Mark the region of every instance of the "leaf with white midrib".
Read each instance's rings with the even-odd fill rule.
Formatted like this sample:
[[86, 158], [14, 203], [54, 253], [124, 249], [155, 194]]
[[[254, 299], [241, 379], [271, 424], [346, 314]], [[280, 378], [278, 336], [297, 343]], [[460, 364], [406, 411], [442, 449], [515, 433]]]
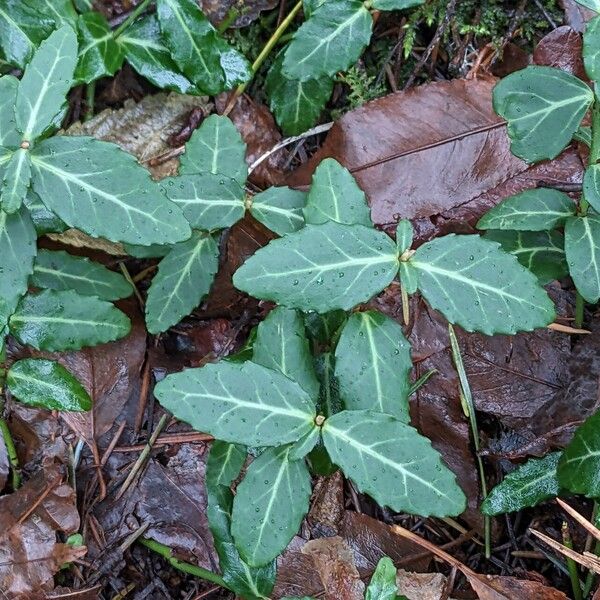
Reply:
[[19, 82], [17, 78], [8, 74], [0, 77], [0, 147], [7, 149], [13, 149], [18, 147], [21, 141], [21, 136], [17, 130], [14, 109]]
[[575, 217], [568, 219], [565, 225], [565, 252], [570, 275], [578, 291], [587, 302], [596, 303], [600, 298], [600, 217], [593, 216]]
[[243, 466], [246, 459], [247, 453], [244, 447], [236, 444], [216, 440], [212, 442], [206, 466], [206, 478], [207, 486], [213, 485], [230, 486], [238, 476]]
[[0, 204], [3, 211], [10, 214], [16, 212], [20, 207], [26, 195], [30, 184], [31, 174], [31, 165], [28, 151], [24, 149], [18, 149], [13, 155], [6, 169], [2, 183], [0, 194]]
[[281, 236], [294, 232], [302, 228], [305, 223], [302, 211], [306, 201], [306, 193], [286, 187], [272, 187], [254, 196], [251, 203], [250, 212], [253, 217], [271, 230]]

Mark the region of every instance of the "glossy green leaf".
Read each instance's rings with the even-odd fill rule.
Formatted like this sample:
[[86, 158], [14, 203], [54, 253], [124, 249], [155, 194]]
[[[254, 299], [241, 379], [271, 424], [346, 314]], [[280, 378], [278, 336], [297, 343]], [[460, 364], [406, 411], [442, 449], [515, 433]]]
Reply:
[[121, 67], [124, 59], [124, 50], [116, 41], [112, 31], [104, 15], [98, 12], [88, 12], [79, 16], [78, 23], [79, 52], [78, 63], [75, 73], [76, 80], [83, 83], [89, 83], [103, 77], [114, 75]]
[[57, 351], [76, 350], [86, 346], [92, 346], [116, 340], [125, 336], [129, 333], [131, 325], [129, 318], [110, 303], [92, 296], [82, 296], [71, 290], [63, 291], [45, 290], [38, 294], [28, 294], [21, 301], [9, 322], [11, 333], [23, 344], [28, 344], [39, 350]]
[[369, 209], [364, 192], [359, 188], [350, 172], [333, 158], [326, 158], [319, 164], [314, 173], [304, 212], [306, 223], [311, 224], [319, 224], [331, 221], [350, 225], [357, 224], [373, 227]]
[[295, 461], [303, 459], [311, 452], [320, 441], [320, 428], [315, 428], [294, 444], [292, 446], [290, 450], [289, 457], [290, 461]]
[[456, 235], [452, 234], [432, 240], [421, 246], [408, 263], [408, 267], [417, 270], [418, 287], [425, 300], [435, 309], [440, 311], [451, 323], [459, 325], [467, 331], [477, 331], [490, 335], [499, 333], [513, 334], [519, 331], [529, 331], [546, 326], [554, 320], [555, 314], [553, 303], [532, 273], [520, 265], [515, 257], [503, 251], [497, 243], [483, 239], [476, 235]]
[[557, 470], [558, 481], [561, 487], [574, 493], [584, 495], [590, 498], [600, 498], [600, 411], [590, 417], [578, 428], [569, 444], [565, 449], [558, 463]]
[[183, 94], [198, 94], [194, 86], [185, 76], [180, 73], [167, 48], [163, 42], [158, 21], [156, 15], [150, 14], [139, 20], [129, 27], [116, 40], [122, 48], [128, 62], [135, 71], [161, 89], [171, 90]]
[[318, 412], [324, 416], [328, 417], [341, 411], [343, 407], [342, 398], [341, 400], [339, 385], [335, 372], [335, 355], [331, 352], [324, 352], [315, 358], [315, 368], [320, 384], [318, 406]]
[[343, 225], [332, 221], [321, 225], [308, 225], [299, 231], [271, 242], [252, 256], [234, 275], [234, 286], [257, 298], [272, 300], [279, 304], [309, 311], [325, 312], [335, 309], [349, 309], [369, 299], [384, 289], [393, 280], [398, 268], [397, 251], [391, 239], [382, 232], [360, 225]]
[[60, 233], [65, 231], [68, 227], [65, 223], [46, 207], [37, 194], [30, 187], [23, 202], [27, 208], [36, 231], [39, 236], [49, 233]]
[[482, 514], [493, 516], [512, 512], [535, 506], [543, 501], [557, 497], [560, 491], [557, 475], [557, 465], [562, 452], [553, 452], [540, 459], [534, 458], [519, 466], [505, 477], [503, 481], [492, 489], [481, 505]]
[[[54, 21], [58, 27], [68, 24], [76, 29], [77, 20], [78, 16], [73, 4], [72, 0], [24, 0], [24, 3], [28, 5], [33, 10]], [[93, 10], [91, 7], [86, 10]]]
[[600, 298], [600, 217], [574, 217], [566, 221], [564, 242], [566, 256], [569, 272], [578, 291], [587, 302], [596, 303]]
[[68, 91], [73, 84], [73, 75], [77, 59], [77, 38], [72, 28], [66, 24], [50, 35], [41, 45], [26, 68], [18, 88], [15, 107], [15, 113], [17, 126], [24, 139], [31, 142], [47, 129], [61, 111]]
[[245, 159], [246, 151], [246, 145], [236, 127], [229, 118], [218, 115], [211, 115], [204, 120], [199, 128], [195, 130], [185, 147], [185, 152], [180, 161], [180, 174], [191, 174], [206, 173], [219, 174], [236, 180], [240, 186], [244, 185], [247, 177], [248, 169]]
[[319, 391], [319, 384], [313, 366], [313, 360], [305, 330], [304, 320], [300, 314], [295, 310], [282, 307], [277, 307], [258, 325], [256, 338], [253, 347], [253, 361], [268, 368], [278, 371], [297, 383], [306, 391], [311, 399], [316, 399]]
[[372, 5], [373, 9], [384, 11], [403, 10], [424, 4], [424, 0], [374, 0]]
[[466, 506], [466, 498], [456, 482], [454, 474], [444, 465], [438, 452], [433, 449], [429, 440], [419, 434], [417, 430], [391, 416], [371, 411], [343, 411], [327, 419], [322, 428], [323, 439], [332, 461], [340, 467], [346, 476], [353, 480], [361, 492], [369, 494], [380, 506], [389, 506], [392, 510], [425, 516], [453, 516], [462, 513]]
[[197, 430], [209, 433], [218, 439], [251, 446], [274, 446], [297, 441], [314, 427], [315, 407], [305, 391], [297, 384], [278, 372], [250, 362], [236, 363], [222, 361], [216, 364], [209, 364], [201, 368], [191, 369], [168, 376], [155, 387], [155, 394], [161, 404], [178, 418], [189, 423]]
[[16, 119], [14, 109], [19, 81], [13, 75], [5, 75], [0, 78], [0, 147], [7, 149], [17, 149], [21, 142], [21, 136], [17, 130], [16, 123]]
[[12, 365], [7, 374], [7, 385], [11, 394], [25, 405], [60, 411], [86, 411], [92, 409], [92, 401], [87, 392], [78, 380], [65, 368], [55, 361], [42, 359], [22, 359]]
[[412, 367], [410, 345], [404, 336], [401, 326], [392, 319], [377, 311], [367, 311], [352, 314], [344, 327], [335, 351], [335, 374], [345, 408], [349, 410], [374, 410], [391, 415], [406, 423], [410, 421], [408, 399], [410, 387], [409, 375]]
[[2, 210], [7, 213], [11, 214], [19, 210], [27, 193], [31, 179], [31, 164], [28, 151], [23, 149], [18, 149], [13, 154], [6, 168], [0, 190], [0, 205]]
[[528, 190], [506, 198], [486, 213], [476, 225], [480, 229], [516, 230], [529, 231], [535, 231], [550, 230], [564, 225], [565, 221], [576, 213], [576, 205], [571, 198], [564, 193], [550, 188], [537, 188], [539, 189]]
[[589, 203], [597, 212], [600, 211], [600, 165], [595, 164], [586, 168], [583, 181], [583, 194], [585, 198]]
[[230, 227], [242, 218], [245, 212], [244, 191], [236, 181], [223, 175], [206, 172], [192, 175], [183, 175], [162, 180], [160, 184], [165, 195], [180, 208], [192, 227], [208, 231]]
[[396, 242], [399, 254], [402, 255], [403, 253], [411, 248], [413, 241], [413, 237], [414, 233], [412, 225], [410, 221], [406, 219], [401, 219], [398, 223], [396, 230]]
[[500, 243], [504, 250], [514, 255], [521, 264], [537, 276], [540, 284], [544, 285], [554, 280], [559, 279], [568, 275], [568, 267], [564, 247], [564, 236], [556, 231], [511, 231], [489, 230], [482, 236], [486, 239]]
[[596, 81], [600, 79], [600, 17], [596, 17], [586, 24], [585, 30], [583, 36], [583, 56], [585, 71], [591, 80]]
[[162, 258], [170, 252], [172, 246], [168, 245], [161, 245], [155, 244], [148, 246], [140, 246], [132, 244], [123, 244], [124, 248], [128, 255], [141, 259], [152, 258]]
[[315, 340], [323, 344], [327, 344], [331, 343], [338, 332], [345, 323], [347, 319], [347, 315], [345, 311], [341, 310], [337, 310], [322, 314], [311, 312], [305, 314], [305, 321], [308, 333]]
[[333, 90], [333, 78], [326, 76], [303, 81], [286, 77], [282, 72], [284, 54], [283, 50], [277, 57], [267, 75], [265, 82], [265, 90], [269, 99], [269, 106], [284, 135], [289, 136], [299, 135], [316, 124]]
[[149, 172], [138, 164], [133, 156], [121, 150], [117, 145], [87, 137], [60, 136], [43, 141], [32, 153], [32, 180], [34, 189], [40, 196], [45, 204], [66, 223], [96, 237], [103, 237], [114, 242], [125, 242], [142, 245], [175, 243], [189, 238], [190, 230], [188, 223], [180, 209], [162, 195], [157, 184], [151, 180]]
[[296, 32], [286, 51], [283, 66], [283, 74], [290, 78], [305, 81], [317, 78], [324, 75], [331, 76], [346, 69], [356, 62], [369, 42], [371, 37], [373, 22], [371, 15], [360, 0], [329, 0], [318, 7]]
[[405, 262], [403, 260], [400, 264], [399, 273], [399, 277], [401, 284], [401, 286], [405, 289], [407, 294], [411, 295], [417, 292], [418, 286], [418, 272], [412, 268], [410, 262]]
[[236, 444], [215, 440], [211, 445], [206, 467], [206, 479], [207, 485], [217, 485], [229, 487], [238, 476], [246, 460], [247, 453], [244, 447]]
[[156, 334], [164, 331], [177, 323], [199, 305], [203, 298], [208, 294], [218, 268], [219, 252], [216, 236], [194, 231], [190, 240], [177, 244], [160, 262], [158, 272], [154, 278], [148, 291], [146, 306], [146, 321], [148, 332]]
[[584, 116], [594, 99], [593, 93], [587, 84], [573, 75], [555, 68], [543, 66], [529, 66], [524, 69], [511, 74], [499, 82], [495, 87], [493, 93], [493, 104], [496, 112], [508, 121], [508, 133], [511, 139], [511, 152], [529, 163], [554, 158], [570, 143]]
[[380, 559], [372, 576], [369, 585], [366, 590], [365, 595], [365, 600], [396, 600], [398, 590], [396, 582], [396, 569], [392, 560], [389, 557], [385, 556]]
[[305, 222], [302, 210], [306, 202], [306, 193], [286, 187], [271, 187], [263, 192], [256, 194], [252, 199], [250, 210], [252, 216], [272, 231], [281, 236], [297, 231], [303, 227]]
[[42, 249], [38, 253], [34, 265], [34, 270], [31, 280], [31, 284], [36, 287], [63, 291], [71, 289], [81, 295], [88, 296], [96, 296], [101, 299], [111, 301], [128, 297], [134, 292], [130, 283], [119, 273], [110, 270], [98, 263], [92, 261], [85, 257], [73, 256], [64, 251], [53, 251]]
[[308, 511], [311, 491], [310, 476], [303, 460], [290, 460], [290, 446], [267, 449], [250, 465], [242, 482], [238, 485], [233, 505], [232, 533], [237, 547], [243, 559], [253, 566], [260, 566], [268, 563], [277, 557], [284, 550], [291, 539], [297, 533], [303, 518]]

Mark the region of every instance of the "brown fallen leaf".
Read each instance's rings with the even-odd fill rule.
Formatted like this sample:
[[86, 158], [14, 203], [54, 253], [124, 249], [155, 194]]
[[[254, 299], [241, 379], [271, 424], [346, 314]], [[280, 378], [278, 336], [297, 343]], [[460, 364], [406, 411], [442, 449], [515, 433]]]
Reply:
[[581, 35], [570, 26], [566, 25], [557, 28], [542, 38], [534, 50], [532, 58], [535, 64], [553, 67], [566, 71], [578, 77], [585, 79], [586, 77], [583, 65], [582, 50], [583, 45]]
[[585, 30], [585, 26], [590, 20], [596, 16], [596, 13], [592, 10], [586, 8], [574, 0], [559, 0], [559, 3], [563, 8], [565, 12], [565, 20], [566, 24], [572, 27], [577, 32], [581, 33]]
[[443, 593], [446, 585], [447, 579], [442, 573], [421, 573], [409, 572], [399, 568], [396, 579], [398, 590], [398, 594], [404, 595], [409, 600], [439, 600], [443, 597]]
[[277, 4], [277, 0], [200, 0], [200, 6], [203, 12], [216, 27], [229, 15], [230, 11], [235, 13], [236, 17], [231, 23], [229, 27], [246, 27], [260, 16], [261, 11], [273, 9]]
[[314, 485], [310, 509], [307, 517], [307, 521], [311, 528], [312, 537], [321, 537], [335, 535], [338, 531], [339, 525], [344, 513], [344, 481], [340, 471], [338, 471], [327, 477], [319, 477]]

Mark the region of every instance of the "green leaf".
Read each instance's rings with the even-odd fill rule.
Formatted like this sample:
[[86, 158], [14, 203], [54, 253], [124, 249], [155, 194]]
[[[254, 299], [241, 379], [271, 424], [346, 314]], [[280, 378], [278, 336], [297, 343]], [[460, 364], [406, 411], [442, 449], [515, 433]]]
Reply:
[[502, 482], [493, 488], [480, 507], [483, 514], [493, 516], [512, 512], [535, 506], [543, 501], [557, 497], [560, 491], [557, 475], [557, 465], [562, 452], [553, 452], [540, 459], [530, 459], [507, 475]]
[[209, 291], [218, 268], [219, 252], [216, 236], [194, 231], [190, 240], [176, 244], [160, 263], [157, 275], [153, 279], [148, 292], [146, 307], [146, 320], [148, 332], [155, 334], [162, 332], [176, 324], [198, 306]]
[[249, 171], [245, 160], [246, 150], [246, 145], [236, 127], [229, 118], [218, 115], [211, 115], [204, 120], [199, 128], [195, 130], [185, 147], [185, 152], [180, 161], [180, 171], [182, 175], [205, 173], [219, 174], [236, 180], [240, 186], [244, 186]]
[[266, 191], [256, 194], [252, 199], [250, 210], [252, 216], [272, 231], [281, 236], [297, 231], [304, 226], [304, 219], [302, 211], [306, 201], [306, 193], [286, 187], [270, 187]]
[[554, 158], [570, 143], [584, 116], [594, 99], [593, 93], [586, 83], [574, 76], [559, 69], [543, 66], [529, 66], [524, 69], [511, 74], [500, 81], [495, 87], [493, 93], [494, 110], [508, 121], [508, 133], [511, 139], [511, 152], [529, 163]]
[[294, 461], [304, 459], [315, 447], [320, 441], [320, 428], [314, 428], [314, 429], [290, 447], [289, 460]]
[[18, 148], [21, 142], [21, 136], [18, 132], [16, 126], [16, 119], [14, 109], [19, 82], [13, 75], [5, 75], [0, 78], [0, 147], [14, 149]]
[[1, 0], [0, 5], [0, 47], [7, 61], [16, 66], [22, 68], [29, 62], [34, 52], [39, 45], [51, 32], [54, 26], [53, 20], [45, 18], [40, 14], [35, 12], [21, 0]]
[[[38, 13], [55, 21], [57, 28], [66, 24], [70, 25], [75, 29], [78, 15], [71, 0], [24, 0], [29, 7]], [[91, 6], [88, 10], [92, 10]]]
[[600, 12], [600, 0], [576, 0], [577, 3], [596, 12]]
[[592, 138], [591, 127], [581, 125], [578, 129], [573, 136], [574, 140], [581, 142], [588, 146], [588, 148], [591, 147], [592, 142]]
[[32, 179], [34, 190], [39, 194], [46, 206], [70, 226], [78, 228], [95, 237], [103, 237], [114, 242], [125, 242], [142, 245], [175, 243], [190, 237], [190, 227], [180, 209], [162, 195], [157, 184], [151, 180], [149, 172], [138, 164], [133, 156], [121, 150], [117, 145], [87, 137], [58, 136], [44, 141], [32, 152]]
[[553, 303], [532, 273], [520, 265], [515, 257], [502, 251], [499, 244], [483, 239], [476, 235], [458, 235], [451, 234], [428, 242], [420, 247], [408, 263], [408, 268], [416, 269], [419, 289], [424, 298], [435, 309], [440, 311], [451, 323], [459, 325], [467, 331], [476, 331], [490, 335], [499, 333], [513, 334], [519, 331], [529, 331], [546, 326], [554, 320], [555, 314]]
[[596, 211], [600, 211], [600, 165], [595, 164], [586, 168], [583, 181], [583, 196]]
[[324, 416], [328, 417], [341, 411], [343, 407], [340, 395], [339, 384], [335, 374], [335, 360], [333, 352], [324, 352], [315, 358], [315, 367], [320, 383], [318, 407], [318, 412]]
[[207, 172], [197, 174], [185, 175], [161, 180], [161, 188], [164, 194], [181, 209], [192, 227], [208, 231], [230, 227], [242, 218], [245, 212], [244, 191], [236, 181], [221, 174], [214, 174]]
[[92, 409], [92, 402], [87, 392], [78, 380], [65, 368], [55, 361], [40, 359], [22, 359], [12, 365], [7, 374], [7, 385], [12, 395], [26, 405], [44, 408], [49, 410], [70, 411], [86, 411]]
[[225, 442], [216, 439], [211, 445], [206, 467], [206, 480], [207, 486], [214, 486], [216, 485], [229, 487], [238, 476], [246, 460], [247, 453], [244, 447], [239, 445]]
[[299, 135], [316, 124], [333, 90], [333, 79], [327, 76], [303, 81], [286, 77], [282, 72], [284, 50], [278, 54], [265, 79], [265, 90], [269, 99], [269, 106], [284, 135], [289, 136]]
[[325, 312], [335, 309], [349, 309], [381, 292], [393, 280], [398, 268], [397, 250], [391, 239], [382, 232], [360, 225], [343, 225], [332, 221], [321, 225], [308, 225], [299, 231], [271, 242], [265, 247], [257, 251], [234, 275], [234, 286], [257, 298], [272, 300], [281, 305], [309, 311]]
[[27, 208], [36, 231], [39, 236], [49, 233], [59, 233], [63, 232], [68, 228], [67, 225], [45, 206], [38, 195], [30, 187], [23, 202]]
[[567, 218], [573, 216], [576, 212], [576, 205], [571, 198], [562, 192], [549, 188], [539, 188], [522, 192], [506, 198], [486, 213], [476, 225], [480, 229], [539, 231], [548, 230], [563, 226]]
[[64, 251], [53, 251], [40, 249], [36, 258], [31, 283], [34, 287], [63, 291], [71, 289], [83, 296], [96, 296], [101, 299], [111, 301], [128, 297], [134, 292], [130, 283], [120, 274], [110, 270], [98, 263], [91, 261], [86, 257], [73, 256]]
[[574, 217], [567, 220], [565, 227], [565, 253], [570, 274], [578, 291], [587, 302], [596, 303], [600, 298], [600, 217], [589, 216], [587, 217]]
[[30, 184], [31, 176], [31, 164], [28, 151], [24, 149], [19, 149], [14, 152], [5, 171], [0, 192], [0, 199], [1, 209], [6, 213], [11, 214], [19, 210], [27, 193]]
[[364, 192], [359, 188], [350, 172], [333, 158], [326, 158], [319, 164], [314, 173], [304, 212], [306, 223], [311, 224], [319, 224], [331, 221], [349, 225], [358, 224], [372, 227], [369, 209]]
[[68, 91], [73, 84], [73, 75], [77, 59], [77, 38], [72, 28], [66, 25], [51, 34], [41, 45], [26, 68], [17, 91], [15, 110], [17, 127], [25, 140], [31, 142], [53, 124], [55, 118], [61, 111]]
[[349, 410], [374, 410], [391, 415], [406, 423], [410, 421], [408, 401], [410, 386], [409, 376], [412, 365], [410, 351], [410, 345], [404, 336], [401, 326], [392, 319], [376, 311], [352, 313], [342, 332], [335, 353], [335, 374], [345, 408]]
[[317, 78], [324, 75], [333, 76], [339, 71], [345, 70], [357, 61], [364, 49], [370, 42], [373, 24], [372, 16], [360, 0], [328, 0], [316, 9], [295, 33], [293, 38], [285, 53], [283, 68], [283, 74], [290, 78], [305, 81]]
[[558, 482], [561, 487], [574, 493], [584, 495], [590, 498], [598, 498], [600, 494], [600, 412], [596, 412], [583, 423], [576, 431], [571, 441], [564, 451], [558, 463], [557, 470]]
[[155, 394], [163, 406], [178, 418], [189, 423], [198, 431], [204, 431], [221, 440], [253, 446], [274, 446], [297, 441], [314, 427], [315, 409], [311, 399], [299, 385], [278, 372], [250, 362], [236, 363], [223, 361], [168, 376], [155, 387]]
[[46, 290], [38, 294], [29, 294], [24, 297], [9, 322], [11, 333], [23, 344], [28, 344], [39, 350], [57, 351], [76, 350], [86, 346], [92, 346], [116, 340], [125, 336], [129, 333], [131, 325], [128, 317], [110, 303], [92, 296], [81, 296], [72, 290], [64, 291]]
[[456, 483], [454, 474], [443, 464], [440, 455], [431, 446], [431, 442], [408, 425], [391, 416], [371, 411], [343, 411], [327, 419], [322, 428], [324, 442], [333, 462], [340, 466], [345, 475], [353, 480], [361, 492], [368, 494], [382, 506], [388, 506], [396, 512], [406, 512], [423, 516], [453, 516], [462, 513], [466, 505], [466, 498]]
[[392, 560], [389, 557], [385, 556], [380, 559], [374, 572], [365, 594], [365, 600], [396, 600], [398, 590], [396, 582], [396, 569]]
[[316, 399], [319, 391], [319, 384], [313, 366], [313, 358], [310, 351], [303, 318], [297, 311], [278, 306], [258, 325], [256, 338], [254, 343], [252, 360], [256, 363], [280, 372], [297, 383], [307, 392], [311, 399]]
[[343, 325], [346, 323], [347, 315], [345, 311], [341, 310], [337, 310], [322, 314], [311, 312], [305, 314], [305, 323], [310, 336], [315, 340], [323, 344], [329, 344], [334, 338]]
[[596, 17], [586, 24], [585, 30], [583, 36], [583, 56], [585, 71], [591, 80], [596, 81], [600, 79], [600, 17]]
[[117, 39], [118, 44], [122, 47], [128, 62], [136, 72], [147, 79], [153, 84], [160, 88], [174, 91], [183, 94], [199, 94], [194, 86], [179, 70], [163, 42], [158, 21], [156, 15], [150, 14], [137, 21], [125, 30]]
[[103, 77], [114, 75], [121, 67], [124, 59], [124, 49], [116, 42], [112, 31], [105, 17], [98, 12], [89, 12], [79, 16], [78, 22], [79, 40], [79, 47], [78, 64], [74, 74], [78, 82], [89, 83]]
[[489, 230], [482, 236], [486, 239], [500, 243], [504, 250], [514, 255], [522, 265], [534, 273], [538, 278], [540, 284], [544, 285], [554, 280], [559, 279], [568, 275], [568, 267], [565, 256], [563, 235], [556, 231], [541, 231], [537, 232], [521, 231], [509, 231]]
[[372, 6], [373, 9], [385, 11], [399, 10], [403, 10], [424, 4], [425, 0], [374, 0]]
[[401, 219], [398, 223], [396, 230], [396, 244], [400, 255], [411, 248], [413, 241], [413, 237], [414, 233], [412, 225], [410, 221], [406, 219]]
[[170, 252], [172, 246], [168, 245], [161, 245], [155, 244], [148, 246], [140, 246], [132, 244], [123, 244], [124, 248], [128, 255], [141, 259], [152, 258], [162, 258]]
[[303, 460], [293, 461], [289, 458], [290, 446], [268, 449], [252, 462], [242, 482], [238, 485], [233, 505], [232, 533], [237, 547], [243, 559], [252, 566], [266, 565], [281, 553], [298, 530], [303, 518], [308, 511], [311, 491], [310, 476]]

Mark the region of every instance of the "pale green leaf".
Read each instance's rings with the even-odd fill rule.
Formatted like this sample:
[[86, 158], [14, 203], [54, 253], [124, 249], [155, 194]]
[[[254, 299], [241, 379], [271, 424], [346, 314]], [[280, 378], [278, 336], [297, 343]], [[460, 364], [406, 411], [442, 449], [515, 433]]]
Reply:
[[410, 261], [400, 261], [399, 278], [402, 286], [408, 295], [416, 293], [418, 286], [418, 272], [412, 268]]
[[567, 220], [565, 227], [565, 251], [569, 272], [578, 291], [587, 302], [596, 303], [600, 298], [600, 217], [594, 216], [574, 217]]
[[454, 474], [444, 465], [438, 452], [433, 449], [429, 440], [419, 434], [417, 430], [391, 416], [371, 411], [343, 411], [327, 419], [322, 428], [323, 439], [332, 461], [340, 467], [346, 476], [354, 481], [360, 491], [368, 494], [382, 506], [388, 506], [396, 512], [406, 512], [423, 516], [454, 516], [462, 513], [466, 506], [466, 498], [456, 483]]
[[424, 4], [425, 0], [374, 0], [372, 6], [374, 9], [384, 11], [403, 10]]
[[493, 488], [481, 505], [482, 514], [493, 516], [512, 512], [535, 506], [541, 502], [557, 497], [560, 491], [560, 487], [557, 478], [557, 465], [562, 452], [553, 452], [540, 459], [534, 458], [519, 466], [505, 477], [502, 482]]
[[293, 461], [289, 458], [290, 446], [265, 450], [249, 467], [243, 480], [237, 488], [233, 506], [232, 533], [237, 547], [243, 559], [252, 566], [260, 566], [268, 563], [279, 555], [299, 529], [302, 519], [308, 511], [311, 491], [310, 476], [303, 460]]
[[13, 75], [5, 75], [0, 78], [0, 147], [7, 149], [15, 149], [20, 145], [22, 136], [18, 133], [16, 126], [16, 119], [14, 109], [19, 82]]
[[325, 312], [335, 309], [349, 309], [369, 299], [387, 287], [397, 273], [398, 266], [397, 251], [391, 239], [382, 232], [360, 225], [343, 225], [332, 221], [321, 225], [308, 225], [297, 232], [271, 242], [252, 256], [234, 275], [234, 285], [239, 289], [255, 297], [274, 301], [282, 305], [309, 311]]
[[110, 303], [92, 296], [82, 296], [71, 290], [63, 291], [46, 290], [38, 294], [28, 294], [21, 301], [9, 322], [11, 333], [23, 344], [28, 344], [39, 350], [57, 351], [76, 350], [86, 346], [92, 346], [116, 340], [125, 336], [129, 333], [131, 325], [129, 318]]
[[81, 295], [88, 296], [96, 296], [101, 299], [111, 301], [129, 297], [133, 292], [132, 286], [121, 274], [110, 270], [86, 257], [73, 256], [64, 251], [55, 251], [40, 249], [36, 258], [31, 283], [34, 287], [63, 291], [71, 289]]
[[169, 245], [161, 245], [155, 244], [148, 246], [142, 246], [131, 244], [123, 244], [124, 248], [128, 255], [138, 258], [144, 259], [149, 258], [162, 258], [168, 254], [173, 246]]
[[295, 33], [292, 41], [286, 51], [283, 66], [283, 74], [290, 78], [305, 81], [325, 75], [331, 76], [346, 69], [356, 62], [371, 39], [373, 23], [371, 15], [360, 0], [328, 0], [316, 9]]
[[591, 80], [596, 81], [600, 79], [600, 17], [597, 16], [586, 24], [585, 30], [583, 36], [583, 56], [585, 71]]
[[11, 394], [25, 405], [60, 411], [86, 411], [92, 409], [92, 401], [80, 382], [65, 368], [57, 362], [43, 359], [22, 359], [12, 365], [7, 374], [7, 385]]
[[583, 181], [583, 196], [596, 211], [600, 211], [600, 165], [594, 164], [586, 168]]
[[111, 241], [143, 245], [176, 243], [190, 237], [190, 228], [180, 209], [161, 194], [159, 187], [151, 179], [148, 171], [139, 165], [133, 156], [121, 150], [117, 145], [87, 137], [60, 136], [43, 141], [32, 153], [32, 180], [34, 191], [40, 195], [44, 204], [70, 226], [77, 228], [95, 237], [103, 237]]
[[246, 460], [247, 453], [244, 447], [236, 444], [216, 440], [212, 442], [206, 466], [206, 480], [207, 486], [212, 486], [217, 485], [229, 487], [238, 476]]
[[[68, 24], [75, 28], [78, 16], [71, 0], [24, 0], [25, 4], [38, 13], [54, 21], [58, 27]], [[86, 10], [92, 10], [92, 6], [90, 8]]]
[[319, 386], [313, 365], [313, 359], [306, 334], [304, 321], [301, 315], [295, 310], [282, 307], [277, 307], [258, 325], [256, 338], [253, 347], [253, 362], [278, 371], [297, 383], [307, 392], [311, 399], [316, 399], [319, 391]]
[[320, 428], [314, 428], [314, 429], [297, 442], [291, 446], [289, 457], [290, 460], [295, 461], [303, 459], [311, 452], [320, 441]]
[[600, 12], [600, 0], [576, 0], [577, 3], [596, 12]]
[[41, 45], [26, 68], [19, 85], [16, 98], [15, 111], [17, 127], [23, 135], [23, 139], [32, 142], [52, 124], [57, 114], [61, 112], [67, 93], [73, 84], [73, 75], [77, 59], [77, 38], [72, 28], [66, 25], [51, 34]]
[[372, 576], [369, 585], [366, 590], [365, 595], [365, 600], [396, 600], [398, 590], [396, 582], [396, 569], [392, 560], [389, 557], [385, 556], [380, 559]]
[[252, 216], [272, 231], [281, 236], [291, 233], [300, 229], [305, 225], [302, 210], [306, 202], [306, 193], [286, 187], [271, 187], [263, 192], [256, 194], [252, 199], [250, 210]]
[[516, 230], [529, 231], [535, 231], [550, 230], [564, 225], [565, 221], [576, 213], [576, 205], [571, 198], [564, 193], [550, 188], [537, 188], [539, 189], [528, 190], [506, 198], [486, 213], [476, 225], [480, 229]]
[[168, 376], [155, 387], [155, 394], [161, 404], [178, 418], [189, 423], [197, 430], [209, 433], [218, 439], [251, 446], [275, 446], [297, 441], [314, 427], [315, 408], [310, 398], [299, 385], [278, 372], [250, 362], [238, 363], [223, 361]]
[[216, 236], [194, 231], [190, 240], [175, 245], [159, 264], [159, 268], [148, 291], [146, 306], [146, 323], [149, 332], [155, 334], [166, 330], [177, 323], [199, 305], [203, 298], [208, 294], [218, 268], [219, 251]]
[[319, 224], [331, 221], [349, 225], [356, 224], [372, 227], [369, 209], [364, 192], [359, 188], [350, 172], [333, 158], [326, 158], [319, 164], [314, 173], [304, 212], [305, 221], [309, 224]]
[[9, 162], [5, 171], [0, 190], [0, 205], [2, 210], [7, 213], [11, 214], [19, 210], [27, 193], [31, 179], [31, 164], [28, 150], [20, 148], [14, 152]]
[[46, 207], [37, 194], [30, 187], [23, 202], [27, 208], [36, 231], [39, 236], [49, 233], [60, 233], [65, 231], [68, 227], [65, 223]]
[[592, 138], [591, 127], [581, 125], [578, 129], [573, 136], [574, 140], [581, 142], [588, 146], [588, 148], [591, 147], [592, 142]]
[[410, 351], [410, 345], [404, 336], [401, 326], [388, 316], [375, 311], [353, 313], [343, 329], [335, 351], [335, 374], [339, 387], [340, 396], [347, 410], [374, 410], [391, 415], [406, 423], [410, 421], [408, 401], [410, 386], [409, 376], [412, 365]]
[[524, 69], [511, 74], [500, 81], [493, 90], [493, 103], [495, 111], [508, 121], [508, 132], [511, 139], [511, 151], [519, 157], [529, 162], [535, 162], [556, 157], [570, 143], [584, 116], [594, 99], [593, 93], [587, 84], [573, 75], [555, 68], [543, 66], [529, 66]]
[[515, 257], [503, 251], [497, 243], [483, 239], [476, 235], [457, 235], [452, 234], [432, 240], [421, 246], [408, 263], [408, 268], [416, 269], [419, 289], [424, 298], [435, 309], [441, 312], [451, 323], [459, 325], [467, 331], [477, 331], [490, 335], [499, 333], [513, 334], [519, 331], [529, 331], [546, 326], [554, 320], [555, 314], [553, 303], [532, 273], [520, 265]]
[[413, 237], [414, 233], [412, 225], [410, 221], [406, 219], [401, 219], [398, 223], [396, 230], [396, 242], [399, 254], [402, 255], [403, 253], [411, 248], [413, 241]]

